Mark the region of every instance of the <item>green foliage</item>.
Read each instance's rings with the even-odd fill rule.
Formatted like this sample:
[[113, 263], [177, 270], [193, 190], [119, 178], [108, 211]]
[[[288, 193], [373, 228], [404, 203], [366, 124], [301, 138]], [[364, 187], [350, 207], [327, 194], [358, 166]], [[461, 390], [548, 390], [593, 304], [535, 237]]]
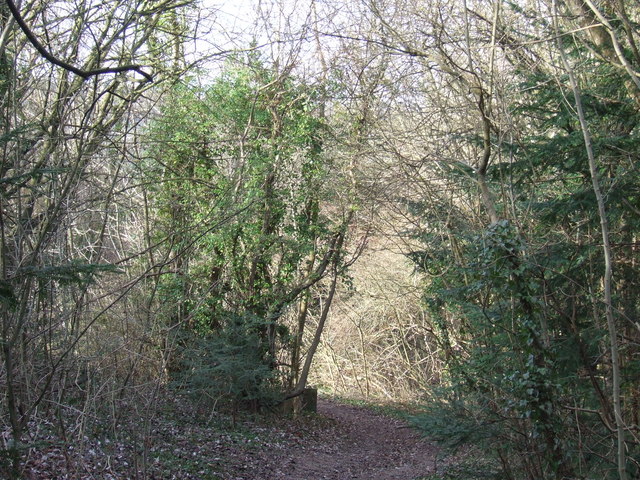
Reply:
[[[154, 154], [164, 166], [162, 177], [167, 188], [159, 193], [164, 232], [173, 234], [173, 247], [177, 254], [190, 257], [189, 278], [195, 284], [213, 274], [216, 284], [212, 293], [225, 308], [239, 313], [244, 309], [265, 316], [282, 296], [282, 290], [291, 283], [304, 259], [315, 247], [315, 240], [327, 231], [324, 220], [318, 215], [318, 205], [328, 167], [321, 155], [321, 124], [314, 116], [310, 92], [288, 80], [274, 82], [270, 72], [262, 66], [236, 67], [232, 64], [211, 86], [201, 89], [188, 86], [178, 87], [164, 109], [163, 115], [154, 125], [152, 133], [159, 140]], [[198, 290], [205, 291], [210, 287], [205, 285]], [[262, 87], [275, 84], [271, 89]]]
[[41, 281], [47, 282], [52, 281], [62, 284], [85, 284], [94, 281], [96, 276], [104, 272], [116, 273], [120, 270], [114, 265], [108, 264], [89, 264], [78, 261], [73, 261], [66, 264], [54, 265], [47, 265], [35, 267], [24, 267], [17, 270], [16, 277], [33, 277]]
[[[238, 365], [230, 360], [215, 363], [215, 369], [202, 376], [226, 378], [223, 387], [215, 387], [218, 395], [227, 389], [232, 397], [250, 399], [248, 383], [265, 384], [269, 372], [279, 369], [278, 358], [289, 357], [290, 340], [287, 329], [279, 319], [306, 287], [300, 287], [309, 271], [317, 258], [329, 253], [332, 224], [320, 211], [330, 187], [326, 181], [330, 172], [330, 161], [323, 152], [324, 126], [316, 114], [317, 106], [313, 89], [272, 70], [252, 54], [248, 58], [231, 58], [222, 73], [206, 87], [186, 84], [176, 86], [148, 131], [151, 142], [147, 172], [161, 186], [154, 192], [158, 213], [157, 233], [159, 242], [164, 242], [175, 271], [161, 278], [158, 292], [168, 324], [177, 325], [194, 334], [193, 339], [206, 338], [211, 351], [222, 356], [225, 343], [238, 354]], [[237, 328], [230, 318], [252, 319], [250, 330], [256, 334], [249, 343], [234, 344], [229, 329]], [[199, 351], [203, 348], [199, 339], [193, 347]], [[244, 357], [240, 352], [244, 347], [252, 351]]]
[[[580, 127], [567, 99], [572, 93], [540, 71], [523, 74], [523, 87], [531, 94], [520, 96], [514, 111], [527, 126], [516, 145], [501, 145], [512, 161], [494, 165], [487, 173], [494, 186], [509, 179], [514, 221], [502, 220], [488, 227], [472, 223], [460, 209], [450, 209], [445, 223], [435, 212], [424, 219], [425, 229], [417, 235], [423, 245], [409, 256], [429, 280], [425, 288], [425, 302], [442, 347], [454, 403], [447, 395], [437, 394], [437, 412], [426, 412], [417, 423], [426, 432], [432, 432], [445, 443], [496, 444], [513, 456], [510, 467], [529, 478], [554, 478], [577, 469], [603, 476], [605, 462], [593, 452], [615, 444], [607, 425], [596, 416], [574, 412], [610, 412], [611, 406], [606, 378], [610, 367], [605, 346], [610, 340], [602, 323], [601, 276], [604, 269], [598, 214]], [[610, 65], [588, 61], [583, 67], [594, 81], [584, 86], [585, 107], [606, 195], [608, 219], [615, 251], [615, 299], [620, 318], [634, 318], [639, 313], [638, 278], [631, 247], [640, 227], [636, 206], [640, 184], [637, 168], [640, 143], [637, 127], [640, 118], [636, 107]], [[622, 364], [627, 413], [631, 417], [638, 395], [631, 341]], [[475, 425], [492, 425], [491, 438], [476, 437]], [[462, 186], [464, 179], [452, 172], [448, 179]], [[417, 204], [411, 209], [418, 215], [430, 208]], [[451, 418], [452, 423], [440, 422], [440, 418]], [[629, 327], [620, 319], [622, 330]]]
[[176, 375], [175, 384], [186, 390], [188, 394], [207, 403], [215, 405], [220, 400], [230, 400], [236, 408], [243, 402], [270, 403], [274, 398], [274, 372], [265, 361], [266, 352], [261, 336], [265, 321], [247, 315], [228, 318], [222, 329], [203, 337], [192, 336], [183, 340], [184, 345], [180, 352], [181, 369]]
[[437, 473], [422, 477], [418, 480], [485, 480], [490, 479], [497, 480], [501, 480], [505, 478], [497, 462], [487, 457], [487, 452], [483, 451], [477, 451], [463, 459], [450, 459], [444, 466], [440, 467], [441, 473]]
[[437, 396], [416, 415], [410, 417], [411, 423], [428, 437], [435, 440], [441, 445], [452, 452], [456, 452], [461, 446], [472, 444], [490, 448], [498, 441], [500, 427], [498, 422], [487, 422], [485, 419], [474, 417], [473, 402], [476, 398], [461, 398], [452, 390], [441, 389], [437, 391]]

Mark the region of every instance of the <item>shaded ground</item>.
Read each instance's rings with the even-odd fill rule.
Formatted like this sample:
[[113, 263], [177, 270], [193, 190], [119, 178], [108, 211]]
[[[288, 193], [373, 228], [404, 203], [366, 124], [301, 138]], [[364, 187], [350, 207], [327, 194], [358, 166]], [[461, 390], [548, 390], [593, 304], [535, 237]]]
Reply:
[[320, 400], [318, 408], [320, 416], [328, 421], [323, 425], [318, 425], [314, 432], [305, 432], [297, 442], [277, 451], [261, 452], [248, 464], [243, 472], [234, 472], [224, 477], [230, 480], [415, 480], [433, 472], [436, 464], [436, 448], [422, 439], [401, 421], [359, 406], [347, 405], [328, 400]]
[[[99, 423], [87, 428], [82, 443], [64, 441], [54, 425], [42, 423], [32, 428], [38, 434], [30, 439], [23, 454], [20, 478], [24, 480], [348, 480], [418, 480], [435, 471], [436, 448], [420, 438], [400, 420], [360, 407], [323, 399], [318, 404], [319, 414], [292, 418], [264, 415], [242, 421], [236, 428], [230, 429], [229, 418], [199, 409], [176, 398], [166, 398], [150, 409], [140, 409], [137, 417], [132, 413], [109, 434], [107, 425]], [[8, 478], [6, 458], [0, 457], [0, 478]]]

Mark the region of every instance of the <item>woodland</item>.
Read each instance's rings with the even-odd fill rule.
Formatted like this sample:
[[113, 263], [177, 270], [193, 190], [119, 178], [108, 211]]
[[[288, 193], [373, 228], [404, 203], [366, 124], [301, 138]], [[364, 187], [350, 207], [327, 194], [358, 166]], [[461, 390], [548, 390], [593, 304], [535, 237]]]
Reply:
[[[631, 0], [102, 0], [2, 0], [0, 12], [0, 478], [224, 478], [217, 476], [171, 477], [172, 458], [155, 450], [157, 420], [173, 412], [175, 433], [184, 425], [222, 432], [219, 442], [231, 441], [246, 414], [268, 414], [272, 424], [291, 420], [273, 413], [314, 385], [327, 395], [411, 404], [413, 427], [451, 452], [461, 448], [483, 458], [472, 474], [430, 475], [424, 479], [640, 479], [640, 238], [640, 3]], [[75, 460], [104, 454], [103, 470], [83, 471]], [[55, 454], [64, 460], [48, 471], [42, 465]]]

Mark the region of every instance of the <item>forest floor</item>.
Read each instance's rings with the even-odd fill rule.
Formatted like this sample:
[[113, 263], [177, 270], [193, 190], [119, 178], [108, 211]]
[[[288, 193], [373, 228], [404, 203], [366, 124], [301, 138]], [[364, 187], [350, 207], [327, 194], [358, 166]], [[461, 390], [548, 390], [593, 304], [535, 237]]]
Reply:
[[258, 452], [244, 464], [246, 470], [230, 470], [223, 478], [231, 480], [412, 480], [424, 478], [436, 468], [437, 448], [424, 440], [403, 421], [365, 407], [321, 399], [318, 405], [318, 419], [322, 421], [311, 430], [302, 432], [296, 441], [276, 451], [272, 450]]
[[152, 415], [119, 427], [117, 435], [87, 435], [82, 445], [60, 441], [58, 436], [40, 437], [29, 451], [19, 478], [27, 480], [344, 480], [412, 480], [436, 478], [438, 448], [422, 438], [403, 421], [378, 409], [322, 398], [318, 401], [318, 414], [305, 414], [294, 417], [271, 414], [242, 418], [234, 428], [230, 428], [229, 418], [200, 412], [179, 401], [170, 402]]

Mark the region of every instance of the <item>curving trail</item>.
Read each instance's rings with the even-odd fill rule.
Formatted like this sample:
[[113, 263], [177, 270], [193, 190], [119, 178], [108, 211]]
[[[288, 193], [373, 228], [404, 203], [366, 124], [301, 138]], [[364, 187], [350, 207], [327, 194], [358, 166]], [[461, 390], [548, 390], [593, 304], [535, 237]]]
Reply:
[[321, 398], [318, 403], [318, 410], [321, 416], [329, 419], [330, 427], [305, 435], [298, 444], [260, 460], [262, 468], [257, 471], [250, 468], [237, 480], [414, 480], [419, 479], [434, 471], [437, 449], [409, 428], [400, 420], [383, 415], [362, 407], [347, 405]]

